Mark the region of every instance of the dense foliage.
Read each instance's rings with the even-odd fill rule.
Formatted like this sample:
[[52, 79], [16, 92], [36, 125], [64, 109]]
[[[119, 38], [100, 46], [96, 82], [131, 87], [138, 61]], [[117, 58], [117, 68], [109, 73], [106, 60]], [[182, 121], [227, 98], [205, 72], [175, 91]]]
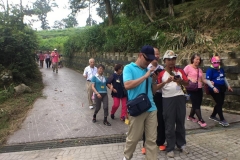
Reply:
[[37, 66], [34, 60], [34, 53], [38, 46], [37, 36], [35, 32], [21, 21], [21, 16], [20, 12], [17, 8], [13, 8], [12, 10], [0, 13], [0, 54], [1, 60], [0, 58], [0, 63], [3, 67], [12, 71], [14, 82], [23, 82], [27, 83], [31, 79], [36, 78], [37, 70]]

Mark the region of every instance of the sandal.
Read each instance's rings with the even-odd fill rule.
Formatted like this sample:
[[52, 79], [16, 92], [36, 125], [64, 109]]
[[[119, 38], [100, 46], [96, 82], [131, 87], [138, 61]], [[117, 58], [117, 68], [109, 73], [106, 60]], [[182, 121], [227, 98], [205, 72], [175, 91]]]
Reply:
[[92, 121], [94, 124], [96, 122], [96, 118], [93, 118]]
[[111, 125], [108, 121], [104, 121], [103, 124], [108, 126], [112, 126]]

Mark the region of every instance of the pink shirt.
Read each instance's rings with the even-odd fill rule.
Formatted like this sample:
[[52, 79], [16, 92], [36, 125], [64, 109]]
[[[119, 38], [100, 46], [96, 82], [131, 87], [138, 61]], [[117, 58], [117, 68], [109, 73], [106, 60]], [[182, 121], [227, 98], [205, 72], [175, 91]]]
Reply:
[[43, 61], [45, 58], [44, 54], [39, 54], [39, 60]]
[[53, 62], [55, 63], [59, 61], [59, 54], [57, 52], [53, 52], [51, 56], [52, 56], [52, 62]]
[[193, 67], [192, 65], [188, 65], [184, 68], [184, 72], [186, 73], [188, 79], [194, 82], [198, 81], [197, 80], [198, 69], [199, 69], [198, 85], [198, 88], [202, 88], [202, 79], [203, 73], [201, 69], [200, 68], [193, 68]]

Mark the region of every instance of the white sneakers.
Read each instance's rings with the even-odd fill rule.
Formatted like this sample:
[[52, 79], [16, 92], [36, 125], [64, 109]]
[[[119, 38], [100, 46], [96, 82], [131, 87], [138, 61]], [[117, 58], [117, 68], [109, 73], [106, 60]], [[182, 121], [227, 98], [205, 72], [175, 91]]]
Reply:
[[123, 160], [127, 160], [124, 156], [123, 159]]
[[89, 106], [89, 109], [93, 109], [94, 107], [93, 106]]

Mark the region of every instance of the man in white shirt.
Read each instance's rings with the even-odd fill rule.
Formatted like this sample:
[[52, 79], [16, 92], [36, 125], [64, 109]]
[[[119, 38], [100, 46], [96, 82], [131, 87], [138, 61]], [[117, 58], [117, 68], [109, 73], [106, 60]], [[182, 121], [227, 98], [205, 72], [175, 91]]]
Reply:
[[91, 80], [93, 76], [97, 73], [97, 67], [93, 66], [95, 65], [95, 61], [92, 57], [90, 60], [89, 58], [89, 66], [87, 66], [84, 70], [83, 76], [86, 78], [87, 82], [86, 83], [88, 97], [89, 107], [91, 109], [95, 108], [94, 107], [94, 101], [92, 99], [93, 93], [92, 89], [92, 85]]

